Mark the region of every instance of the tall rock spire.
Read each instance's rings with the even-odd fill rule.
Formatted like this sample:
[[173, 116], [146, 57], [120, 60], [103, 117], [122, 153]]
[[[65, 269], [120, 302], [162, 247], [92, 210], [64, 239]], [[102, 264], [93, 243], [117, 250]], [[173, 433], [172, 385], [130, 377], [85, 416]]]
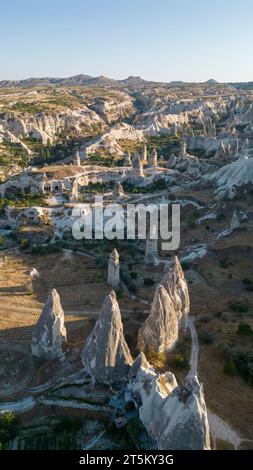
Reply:
[[124, 381], [126, 379], [129, 368], [133, 362], [132, 357], [124, 337], [121, 315], [115, 292], [113, 290], [105, 299], [102, 306], [100, 316], [95, 325], [94, 329], [87, 339], [82, 354], [82, 361], [85, 369], [94, 381], [105, 383], [112, 383]]
[[120, 280], [120, 274], [119, 267], [120, 269], [119, 260], [119, 254], [118, 252], [115, 248], [111, 253], [109, 257], [108, 264], [108, 274], [107, 281], [113, 288], [117, 288], [119, 286]]
[[141, 158], [142, 162], [146, 163], [147, 159], [147, 146], [145, 142], [142, 147], [141, 154]]
[[161, 283], [157, 288], [155, 294], [151, 307], [150, 314], [139, 331], [138, 336], [138, 349], [143, 350], [150, 349], [159, 352], [171, 350], [177, 343], [179, 326], [186, 327], [190, 305], [189, 298], [188, 289], [180, 263], [177, 257], [175, 256], [169, 268], [167, 268]]
[[132, 165], [131, 156], [129, 151], [127, 151], [124, 156], [124, 166], [126, 167], [130, 167]]
[[156, 167], [157, 165], [157, 160], [158, 160], [157, 156], [157, 152], [155, 148], [153, 148], [150, 155], [148, 163], [148, 167]]
[[132, 183], [137, 183], [142, 180], [144, 175], [143, 172], [143, 166], [138, 153], [139, 152], [135, 151], [134, 156], [132, 162], [132, 170], [131, 179]]
[[64, 312], [61, 305], [60, 298], [56, 289], [53, 289], [50, 294], [39, 318], [33, 332], [31, 348], [32, 355], [44, 359], [51, 359], [63, 357], [62, 347], [62, 343], [66, 341], [66, 329], [64, 323]]
[[186, 320], [189, 313], [190, 307], [190, 302], [188, 288], [187, 283], [184, 276], [184, 273], [179, 260], [177, 256], [174, 256], [171, 263], [165, 271], [162, 283], [166, 290], [173, 300], [174, 306], [178, 316], [179, 320], [182, 318]]
[[156, 290], [152, 304], [150, 314], [139, 331], [138, 336], [138, 348], [143, 351], [149, 349], [156, 352], [160, 352], [172, 349], [174, 346], [178, 338], [178, 318], [174, 308], [173, 301], [163, 286], [159, 285]]
[[157, 239], [153, 239], [148, 236], [146, 240], [146, 248], [144, 261], [145, 265], [153, 266], [157, 266], [159, 265], [158, 246], [158, 241]]

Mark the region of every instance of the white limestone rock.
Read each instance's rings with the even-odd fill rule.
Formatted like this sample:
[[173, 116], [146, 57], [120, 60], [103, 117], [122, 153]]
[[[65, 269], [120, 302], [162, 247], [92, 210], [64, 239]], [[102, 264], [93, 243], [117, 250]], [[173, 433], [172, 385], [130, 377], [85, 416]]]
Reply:
[[38, 279], [40, 276], [38, 270], [36, 268], [32, 268], [29, 272], [29, 275], [32, 281], [33, 280]]
[[148, 162], [148, 166], [149, 168], [156, 167], [158, 162], [157, 156], [157, 152], [155, 148], [153, 148], [150, 154], [149, 160]]
[[199, 159], [195, 158], [197, 159], [190, 158], [188, 161], [187, 170], [188, 175], [191, 177], [196, 179], [200, 177], [200, 164]]
[[166, 399], [164, 403], [160, 417], [160, 433], [157, 440], [157, 446], [159, 450], [210, 450], [210, 436], [208, 418], [203, 389], [203, 385], [199, 383], [197, 376], [187, 376], [183, 383], [176, 387]]
[[214, 191], [215, 199], [222, 199], [231, 198], [235, 197], [237, 193], [241, 188], [245, 188], [253, 185], [253, 159], [245, 157], [241, 157], [235, 161], [224, 166], [215, 172], [210, 175], [204, 175], [203, 180], [214, 184]]
[[70, 194], [70, 201], [74, 203], [77, 203], [79, 199], [79, 190], [78, 179], [76, 178], [74, 178], [72, 182], [72, 184]]
[[127, 381], [126, 380], [129, 369], [133, 362], [132, 357], [124, 337], [121, 315], [115, 292], [113, 290], [105, 299], [102, 306], [100, 316], [95, 325], [94, 329], [87, 339], [82, 354], [82, 360], [84, 368], [95, 382], [106, 383], [115, 383]]
[[81, 166], [81, 163], [79, 151], [77, 150], [75, 153], [73, 160], [73, 164], [77, 166]]
[[116, 183], [114, 187], [113, 194], [115, 198], [120, 198], [125, 196], [123, 187], [119, 181], [117, 182]]
[[181, 142], [179, 156], [181, 157], [185, 157], [187, 155], [187, 151], [186, 147], [187, 143], [186, 144], [186, 139], [182, 139]]
[[118, 252], [115, 248], [110, 255], [109, 257], [108, 264], [108, 274], [107, 281], [113, 288], [117, 288], [119, 286], [120, 280], [120, 273], [119, 254]]
[[137, 184], [143, 180], [144, 175], [143, 170], [143, 166], [138, 153], [139, 152], [135, 151], [134, 156], [132, 162], [131, 183], [132, 182], [133, 184]]
[[230, 225], [230, 230], [233, 231], [239, 227], [240, 225], [240, 221], [237, 215], [237, 213], [236, 209], [233, 213]]
[[147, 361], [145, 356], [142, 352], [136, 359], [129, 372], [129, 379], [128, 386], [139, 412], [139, 416], [148, 433], [155, 443], [156, 448], [160, 450], [206, 450], [210, 449], [210, 437], [206, 406], [204, 397], [203, 388], [198, 381], [197, 376], [193, 377], [189, 376], [178, 386], [175, 376], [169, 371], [161, 375], [155, 372], [154, 368]]
[[161, 375], [156, 373], [154, 367], [150, 365], [146, 358], [145, 354], [142, 351], [135, 360], [129, 372], [128, 388], [131, 392], [134, 400], [139, 411], [139, 416], [143, 424], [149, 433], [153, 438], [157, 439], [157, 430], [159, 427], [163, 405], [165, 399], [177, 385], [176, 377], [170, 372]]
[[144, 143], [142, 147], [141, 154], [141, 158], [142, 162], [146, 163], [147, 159], [147, 145]]
[[158, 242], [157, 238], [152, 239], [149, 235], [146, 240], [146, 245], [145, 256], [144, 261], [145, 265], [150, 266], [157, 266], [159, 265], [158, 246]]
[[178, 338], [178, 327], [179, 323], [178, 316], [173, 304], [173, 300], [162, 285], [159, 285], [156, 290], [154, 298], [151, 306], [151, 310], [150, 314], [138, 332], [138, 349], [142, 351], [149, 350], [154, 351], [159, 353], [165, 351], [171, 350], [174, 346]]
[[131, 152], [127, 151], [124, 156], [124, 165], [125, 167], [129, 167], [132, 166], [132, 162], [130, 153]]
[[138, 348], [141, 350], [151, 349], [157, 352], [167, 351], [173, 349], [178, 339], [178, 333], [179, 327], [186, 328], [187, 324], [188, 316], [190, 305], [188, 287], [178, 258], [175, 256], [170, 266], [165, 271], [161, 284], [157, 287], [151, 307], [151, 311], [149, 316], [140, 329], [138, 335]]
[[127, 140], [134, 142], [139, 143], [143, 142], [143, 136], [141, 132], [137, 130], [132, 126], [128, 124], [124, 123], [119, 123], [112, 127], [108, 132], [104, 133], [101, 137], [97, 138], [94, 142], [86, 147], [86, 154], [89, 155], [97, 154], [100, 150], [105, 150], [108, 154], [113, 155], [123, 156], [124, 153], [121, 147], [121, 141]]
[[50, 294], [39, 318], [33, 332], [31, 347], [32, 355], [42, 359], [49, 360], [63, 357], [62, 345], [66, 340], [66, 329], [64, 323], [64, 312], [62, 308], [59, 295], [55, 288], [53, 289]]
[[187, 283], [184, 276], [184, 273], [179, 260], [177, 256], [174, 256], [170, 265], [168, 265], [165, 271], [164, 277], [162, 281], [162, 285], [164, 286], [168, 293], [173, 299], [174, 307], [178, 315], [179, 320], [185, 317], [186, 322], [190, 309], [190, 302], [188, 288]]

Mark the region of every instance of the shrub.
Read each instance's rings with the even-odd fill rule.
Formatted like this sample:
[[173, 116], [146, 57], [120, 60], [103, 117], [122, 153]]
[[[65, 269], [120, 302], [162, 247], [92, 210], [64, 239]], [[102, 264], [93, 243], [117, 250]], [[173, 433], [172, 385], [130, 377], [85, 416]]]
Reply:
[[121, 299], [123, 295], [123, 291], [120, 289], [116, 289], [115, 291], [117, 299], [120, 300]]
[[214, 341], [212, 335], [208, 332], [201, 332], [199, 335], [199, 340], [204, 344], [213, 344]]
[[82, 426], [82, 422], [77, 418], [66, 416], [62, 416], [59, 421], [55, 426], [54, 429], [55, 433], [60, 433], [66, 431], [73, 433], [76, 433], [80, 430]]
[[206, 314], [207, 315], [203, 315], [201, 318], [201, 321], [205, 323], [208, 323], [212, 321], [213, 319], [214, 318], [210, 315]]
[[29, 247], [29, 240], [27, 239], [21, 239], [19, 243], [20, 249], [23, 250]]
[[108, 265], [108, 261], [107, 259], [100, 256], [98, 256], [97, 258], [96, 256], [95, 262], [98, 267], [102, 269], [106, 269]]
[[245, 323], [240, 323], [238, 327], [237, 333], [241, 335], [247, 336], [251, 336], [253, 333], [253, 332], [249, 324]]
[[135, 280], [137, 279], [138, 274], [137, 273], [132, 271], [130, 274], [131, 278]]
[[224, 258], [219, 261], [220, 266], [224, 269], [227, 269], [228, 268], [230, 264], [227, 258]]
[[183, 270], [184, 271], [188, 270], [190, 267], [190, 263], [187, 261], [182, 261], [181, 264], [181, 266]]
[[149, 277], [145, 277], [147, 278], [144, 278], [143, 283], [144, 281], [144, 285], [148, 287], [149, 286], [153, 286], [155, 284], [155, 280], [154, 282], [153, 278]]
[[126, 427], [128, 432], [132, 438], [136, 440], [139, 436], [142, 431], [143, 431], [143, 427], [141, 425], [140, 421], [138, 417], [132, 417], [128, 422]]
[[137, 291], [137, 287], [135, 283], [134, 282], [131, 282], [128, 284], [128, 288], [131, 292], [136, 293]]
[[244, 283], [245, 289], [246, 291], [251, 292], [253, 291], [253, 284], [252, 280], [246, 278], [242, 280], [243, 285]]
[[223, 369], [225, 374], [231, 376], [235, 375], [237, 373], [237, 369], [235, 363], [231, 361], [227, 361], [224, 365], [224, 369]]
[[172, 364], [173, 362], [174, 367], [181, 369], [186, 369], [188, 366], [188, 362], [186, 356], [183, 354], [176, 354], [173, 358]]
[[155, 367], [160, 368], [164, 367], [167, 361], [167, 356], [165, 352], [156, 352], [153, 350], [149, 348], [145, 351], [147, 360], [152, 363]]
[[244, 379], [246, 381], [250, 384], [253, 385], [253, 352], [251, 351], [246, 351], [235, 349], [233, 350], [232, 351], [232, 359], [236, 366], [238, 372]]
[[240, 301], [237, 301], [233, 302], [229, 302], [229, 306], [230, 310], [231, 310], [236, 313], [244, 313], [248, 312], [249, 308], [247, 304], [241, 303]]
[[197, 225], [195, 220], [192, 218], [188, 218], [187, 221], [187, 227], [190, 229], [192, 229], [196, 228]]
[[6, 448], [9, 441], [13, 439], [14, 439], [17, 434], [19, 426], [19, 422], [11, 411], [7, 411], [1, 414], [0, 415], [0, 449]]
[[232, 359], [232, 351], [231, 347], [227, 344], [221, 344], [220, 347], [221, 352], [223, 353], [226, 360], [230, 362]]
[[222, 312], [220, 317], [222, 317], [220, 318], [224, 321], [228, 321], [229, 319], [229, 314], [226, 312]]

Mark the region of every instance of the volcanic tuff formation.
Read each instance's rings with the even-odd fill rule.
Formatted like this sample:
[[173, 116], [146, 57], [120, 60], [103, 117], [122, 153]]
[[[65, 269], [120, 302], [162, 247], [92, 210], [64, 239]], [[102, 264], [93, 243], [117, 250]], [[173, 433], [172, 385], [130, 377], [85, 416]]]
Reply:
[[150, 314], [139, 331], [138, 338], [138, 346], [140, 350], [150, 349], [159, 352], [169, 350], [173, 348], [178, 338], [178, 330], [180, 325], [186, 326], [190, 303], [187, 284], [178, 258], [174, 257], [170, 267], [166, 269], [161, 285], [157, 287], [151, 308]]
[[136, 359], [130, 370], [128, 387], [131, 392], [139, 412], [140, 419], [147, 430], [150, 436], [155, 442], [155, 447], [162, 450], [170, 449], [173, 450], [179, 449], [192, 450], [205, 450], [210, 449], [210, 439], [207, 412], [202, 385], [200, 385], [196, 376], [187, 377], [182, 384], [178, 385], [175, 376], [170, 372], [160, 375], [156, 373], [154, 369], [147, 361], [145, 356], [142, 352]]
[[31, 348], [33, 355], [44, 359], [51, 359], [63, 357], [62, 347], [62, 343], [66, 341], [66, 329], [64, 325], [64, 312], [61, 305], [60, 298], [56, 290], [53, 288], [49, 296], [33, 332]]
[[100, 316], [95, 325], [94, 329], [87, 339], [82, 354], [82, 360], [84, 367], [94, 381], [105, 383], [111, 383], [123, 381], [126, 377], [129, 369], [133, 362], [132, 357], [124, 337], [121, 315], [115, 292], [113, 290], [105, 299], [102, 306]]

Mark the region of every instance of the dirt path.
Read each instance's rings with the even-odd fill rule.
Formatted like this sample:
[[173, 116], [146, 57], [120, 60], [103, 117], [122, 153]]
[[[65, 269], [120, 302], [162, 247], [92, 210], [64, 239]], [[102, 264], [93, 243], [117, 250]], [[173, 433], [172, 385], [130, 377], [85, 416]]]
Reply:
[[193, 376], [197, 375], [198, 363], [199, 344], [198, 339], [197, 332], [194, 323], [194, 319], [191, 317], [189, 317], [188, 322], [188, 327], [191, 333], [192, 345], [191, 350], [190, 367], [189, 374], [187, 375]]

